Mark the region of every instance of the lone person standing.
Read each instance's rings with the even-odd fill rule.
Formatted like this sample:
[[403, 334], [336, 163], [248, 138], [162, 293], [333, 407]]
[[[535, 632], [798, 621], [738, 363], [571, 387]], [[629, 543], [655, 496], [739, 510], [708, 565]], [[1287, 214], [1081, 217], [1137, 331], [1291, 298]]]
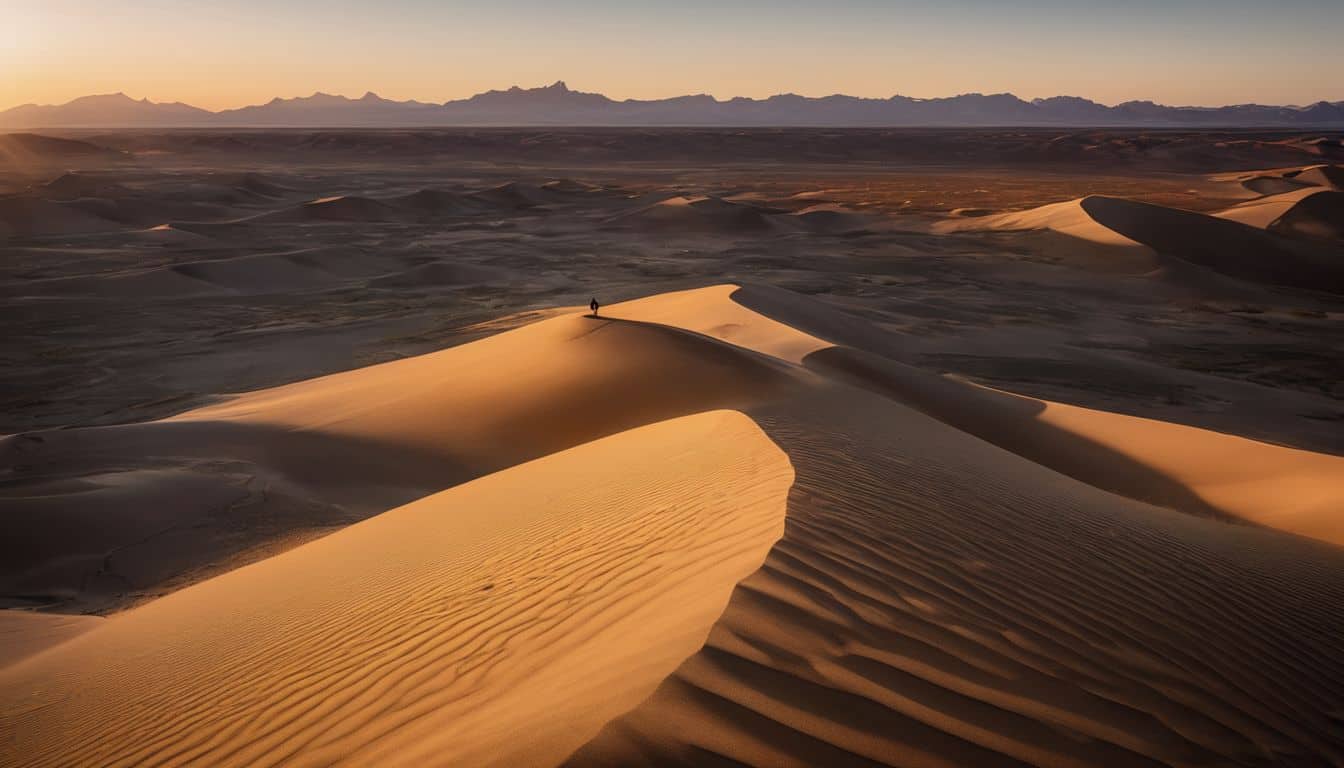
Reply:
[[591, 300], [589, 306], [593, 317], [597, 317], [599, 311], [600, 305], [594, 296]]

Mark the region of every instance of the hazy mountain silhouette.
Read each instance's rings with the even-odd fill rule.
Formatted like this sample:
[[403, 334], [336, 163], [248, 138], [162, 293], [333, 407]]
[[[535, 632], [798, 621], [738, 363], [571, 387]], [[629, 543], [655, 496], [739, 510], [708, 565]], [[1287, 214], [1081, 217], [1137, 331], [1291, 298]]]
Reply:
[[319, 93], [214, 113], [181, 103], [156, 103], [119, 94], [85, 97], [60, 105], [25, 105], [0, 112], [0, 129], [68, 127], [279, 127], [333, 127], [493, 125], [736, 126], [1093, 126], [1344, 127], [1344, 102], [1321, 102], [1308, 106], [1235, 105], [1219, 107], [1173, 107], [1140, 100], [1109, 106], [1078, 97], [1063, 96], [1025, 101], [1011, 94], [967, 94], [942, 98], [921, 99], [899, 96], [883, 99], [839, 95], [816, 97], [783, 94], [761, 99], [739, 97], [721, 101], [704, 94], [652, 100], [613, 100], [601, 94], [574, 91], [561, 80], [544, 88], [493, 90], [443, 104], [386, 100], [371, 92], [358, 99]]
[[0, 113], [0, 126], [8, 128], [38, 127], [175, 126], [209, 125], [215, 115], [209, 111], [178, 102], [156, 103], [146, 99], [134, 100], [120, 92], [113, 94], [84, 96], [61, 105], [22, 105]]

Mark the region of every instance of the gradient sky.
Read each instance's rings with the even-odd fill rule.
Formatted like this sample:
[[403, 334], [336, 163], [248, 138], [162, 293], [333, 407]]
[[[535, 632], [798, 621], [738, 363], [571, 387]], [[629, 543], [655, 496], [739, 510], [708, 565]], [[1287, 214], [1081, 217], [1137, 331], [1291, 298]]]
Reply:
[[371, 89], [388, 98], [441, 101], [516, 84], [531, 87], [565, 79], [572, 88], [620, 97], [652, 98], [693, 93], [762, 97], [776, 93], [933, 96], [1011, 91], [1025, 98], [1068, 93], [1108, 103], [1147, 98], [1168, 104], [1295, 103], [1344, 99], [1344, 11], [1339, 0], [1020, 0], [957, 0], [705, 1], [459, 2], [446, 0], [0, 0], [0, 109], [23, 103], [60, 103], [81, 95], [114, 92], [217, 109], [321, 91], [358, 96]]

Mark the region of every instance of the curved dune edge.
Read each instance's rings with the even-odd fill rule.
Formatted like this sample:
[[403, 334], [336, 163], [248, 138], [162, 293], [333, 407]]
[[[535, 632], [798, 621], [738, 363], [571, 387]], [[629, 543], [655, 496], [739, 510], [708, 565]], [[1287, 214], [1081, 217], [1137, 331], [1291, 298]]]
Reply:
[[779, 396], [797, 386], [801, 372], [768, 357], [676, 329], [570, 313], [439, 352], [226, 398], [220, 403], [151, 423], [50, 431], [0, 439], [0, 459], [25, 466], [33, 481], [3, 500], [8, 512], [0, 540], [0, 586], [7, 595], [72, 595], [100, 609], [128, 590], [156, 591], [205, 577], [296, 543], [294, 535], [311, 537], [468, 480], [644, 424]]
[[703, 288], [664, 293], [620, 303], [601, 310], [604, 316], [665, 325], [705, 336], [791, 363], [799, 364], [808, 354], [832, 346], [831, 342], [821, 339], [793, 326], [773, 319], [734, 300], [733, 296], [743, 290], [741, 285], [723, 284]]
[[[1122, 198], [1094, 195], [1024, 211], [966, 219], [953, 219], [933, 224], [934, 232], [1025, 231], [1040, 239], [1045, 254], [1060, 261], [1096, 271], [1145, 275], [1173, 264], [1194, 266], [1253, 283], [1332, 292], [1344, 291], [1344, 270], [1333, 253], [1322, 246], [1280, 235], [1296, 231], [1316, 237], [1331, 238], [1343, 231], [1336, 191], [1318, 189], [1312, 192], [1288, 192], [1289, 212], [1273, 219], [1270, 226], [1255, 225], [1277, 209], [1277, 203], [1258, 203], [1232, 209], [1232, 215], [1210, 215]], [[1288, 227], [1290, 217], [1299, 219]]]
[[1344, 546], [1344, 458], [1295, 449], [1188, 426], [1032, 398], [940, 376], [857, 350], [836, 347], [820, 351], [805, 361], [809, 367], [886, 395], [967, 433], [1050, 469], [1118, 495], [1192, 514], [1238, 519]]
[[568, 766], [964, 766], [1335, 765], [1344, 759], [1339, 691], [1344, 690], [1344, 660], [1335, 652], [1344, 611], [1344, 550], [1296, 536], [1169, 512], [1084, 485], [889, 400], [838, 387], [748, 409], [750, 414], [789, 455], [796, 472], [784, 535], [760, 569], [739, 585], [706, 644], [634, 710], [613, 721], [566, 761]]
[[1239, 204], [1215, 213], [1217, 217], [1238, 222], [1261, 229], [1267, 229], [1306, 198], [1330, 191], [1326, 188], [1311, 186], [1266, 196]]
[[7, 765], [208, 764], [212, 765], [353, 764], [533, 765], [557, 762], [617, 715], [633, 707], [702, 643], [735, 583], [756, 569], [782, 532], [785, 498], [794, 477], [788, 459], [749, 418], [735, 411], [712, 411], [635, 429], [506, 470], [422, 499], [271, 559], [225, 574], [110, 619], [79, 637], [0, 671]]
[[16, 663], [43, 650], [69, 640], [101, 625], [104, 619], [94, 616], [37, 613], [17, 610], [0, 610], [0, 669]]
[[1313, 453], [1176, 424], [1043, 401], [1044, 409], [1037, 417], [1040, 422], [1084, 438], [1153, 469], [1193, 492], [1212, 508], [1236, 518], [1344, 546], [1344, 457]]
[[[1335, 652], [1344, 614], [1344, 550], [1279, 531], [1227, 524], [1137, 501], [1146, 482], [1204, 501], [1160, 467], [1132, 465], [1170, 425], [1087, 411], [971, 386], [876, 358], [865, 371], [829, 340], [881, 343], [881, 330], [788, 292], [727, 285], [639, 299], [603, 309], [604, 320], [568, 315], [431, 355], [240, 396], [163, 422], [48, 437], [47, 450], [62, 439], [169, 434], [186, 446], [225, 426], [268, 438], [277, 453], [296, 434], [318, 440], [324, 481], [351, 480], [363, 461], [401, 445], [441, 476], [544, 456], [434, 495], [114, 617], [98, 628], [0, 671], [0, 721], [16, 735], [0, 764], [134, 763], [548, 765], [570, 758], [572, 764], [961, 765], [1339, 764], [1344, 660]], [[1235, 472], [1242, 447], [1228, 442], [1214, 467]], [[1195, 429], [1183, 441], [1226, 438]]]
[[843, 326], [826, 307], [794, 297], [790, 303], [777, 291], [728, 286], [678, 294], [667, 294], [633, 302], [629, 306], [685, 307], [698, 297], [751, 302], [726, 334], [712, 325], [720, 315], [703, 309], [699, 330], [770, 353], [793, 353], [806, 368], [884, 394], [973, 436], [999, 446], [1029, 460], [1112, 493], [1193, 514], [1235, 518], [1344, 546], [1344, 458], [1281, 446], [1182, 425], [1026, 397], [933, 374], [859, 349], [833, 345], [801, 329], [828, 327], [845, 340], [860, 346], [881, 346], [882, 330], [854, 322]]
[[1126, 274], [1146, 274], [1164, 266], [1166, 261], [1151, 247], [1122, 234], [1096, 220], [1084, 207], [1084, 197], [1027, 210], [967, 218], [957, 218], [936, 222], [931, 231], [940, 234], [967, 232], [1031, 232], [1038, 250], [1047, 256], [1065, 263], [1096, 271]]

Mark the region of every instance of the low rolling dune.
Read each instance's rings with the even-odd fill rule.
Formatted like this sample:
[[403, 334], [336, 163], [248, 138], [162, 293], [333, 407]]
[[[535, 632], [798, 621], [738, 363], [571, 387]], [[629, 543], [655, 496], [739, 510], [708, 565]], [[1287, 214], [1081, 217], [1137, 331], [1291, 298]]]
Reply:
[[[1308, 188], [1283, 194], [1275, 202], [1253, 201], [1216, 216], [1131, 200], [1096, 195], [1021, 212], [966, 218], [954, 218], [934, 224], [935, 232], [1035, 231], [1054, 241], [1051, 247], [1042, 250], [1075, 264], [1100, 271], [1140, 274], [1157, 270], [1174, 260], [1250, 282], [1344, 293], [1344, 265], [1331, 252], [1275, 235], [1276, 223], [1287, 217], [1291, 209], [1323, 194], [1331, 201], [1332, 191]], [[1334, 223], [1338, 213], [1326, 213], [1323, 218]], [[1299, 214], [1316, 218], [1317, 214]]]
[[[236, 396], [155, 423], [10, 436], [10, 461], [65, 471], [22, 503], [82, 492], [114, 456], [194, 456], [177, 479], [140, 474], [145, 489], [210, 478], [206, 462], [259, 467], [275, 484], [374, 512], [382, 501], [359, 494], [382, 483], [409, 502], [278, 554], [200, 581], [67, 635], [56, 631], [0, 670], [1, 765], [310, 765], [387, 763], [461, 765], [1334, 765], [1344, 760], [1344, 661], [1335, 650], [1344, 627], [1344, 460], [1181, 426], [1016, 396], [917, 370], [886, 356], [901, 338], [876, 325], [776, 287], [722, 285], [645, 297], [603, 308], [599, 318], [572, 312], [436, 353]], [[133, 493], [97, 508], [136, 518], [155, 506]], [[28, 540], [59, 545], [34, 514]]]
[[1344, 766], [1344, 373], [1337, 335], [1344, 304], [1339, 136], [1297, 131], [551, 129], [71, 131], [68, 138], [0, 135], [0, 317], [7, 328], [0, 377], [0, 766], [1041, 766]]
[[1333, 189], [1314, 187], [1305, 187], [1297, 190], [1269, 196], [1243, 203], [1218, 213], [1217, 216], [1286, 235], [1330, 241], [1344, 240], [1344, 192]]
[[740, 234], [768, 231], [779, 225], [772, 215], [783, 212], [714, 197], [698, 196], [693, 197], [675, 196], [615, 217], [614, 222], [638, 227], [711, 233]]

